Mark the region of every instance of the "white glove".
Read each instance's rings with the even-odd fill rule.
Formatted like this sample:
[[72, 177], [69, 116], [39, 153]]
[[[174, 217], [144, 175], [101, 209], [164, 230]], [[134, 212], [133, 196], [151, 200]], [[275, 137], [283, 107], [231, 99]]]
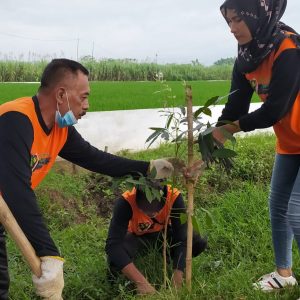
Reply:
[[45, 256], [40, 258], [41, 260], [41, 264], [42, 276], [39, 278], [33, 274], [32, 279], [36, 290], [36, 294], [44, 299], [55, 300], [62, 300], [62, 293], [64, 285], [63, 269], [63, 265], [64, 261], [62, 258], [58, 257]]
[[150, 163], [150, 173], [154, 167], [156, 171], [156, 174], [155, 179], [163, 179], [167, 178], [171, 176], [173, 171], [174, 171], [173, 165], [168, 161], [165, 159], [158, 159], [154, 160], [151, 160]]

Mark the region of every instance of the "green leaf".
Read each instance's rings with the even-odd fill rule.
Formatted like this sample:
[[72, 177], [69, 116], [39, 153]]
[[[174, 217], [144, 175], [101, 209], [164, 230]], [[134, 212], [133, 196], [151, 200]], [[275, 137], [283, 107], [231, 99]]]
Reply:
[[166, 131], [161, 134], [161, 138], [167, 141], [168, 141], [170, 136], [168, 131]]
[[150, 135], [146, 141], [146, 143], [150, 141], [151, 139], [150, 145], [149, 143], [148, 148], [150, 147], [161, 134], [160, 132], [157, 132], [153, 133], [151, 136]]
[[157, 173], [157, 171], [155, 167], [154, 167], [150, 170], [150, 174], [148, 176], [149, 178], [154, 179], [156, 177]]
[[211, 110], [208, 107], [204, 106], [202, 107], [201, 107], [193, 113], [195, 119], [202, 113], [204, 113], [206, 115], [211, 116], [212, 114]]
[[210, 107], [208, 106], [215, 105], [217, 102], [218, 104], [218, 102], [220, 98], [219, 96], [215, 96], [207, 100], [205, 104], [203, 105], [206, 107]]
[[185, 213], [181, 213], [180, 216], [180, 222], [181, 224], [185, 224], [187, 221], [187, 214]]
[[181, 106], [179, 107], [182, 114], [184, 117], [186, 114], [186, 108], [183, 106]]
[[146, 185], [145, 188], [145, 193], [147, 200], [151, 203], [153, 200], [153, 195], [149, 187]]
[[204, 136], [212, 133], [215, 129], [215, 127], [206, 127], [208, 128], [201, 133], [203, 136]]
[[[222, 133], [226, 139], [230, 140], [234, 146], [236, 144], [236, 140], [232, 133], [231, 133], [227, 130], [222, 127], [219, 128]], [[235, 124], [234, 124], [235, 126], [237, 125]]]
[[141, 185], [142, 184], [141, 180], [137, 180], [132, 178], [128, 178], [127, 177], [126, 182], [138, 185]]
[[160, 135], [161, 133], [156, 131], [150, 135], [146, 140], [146, 143], [153, 139], [154, 138]]
[[221, 149], [214, 150], [212, 154], [213, 157], [218, 158], [229, 158], [237, 156], [237, 153], [234, 151], [230, 149], [224, 148], [219, 148]]
[[169, 128], [171, 122], [174, 116], [173, 112], [168, 118], [166, 126], [166, 128]]
[[149, 129], [156, 131], [165, 131], [165, 128], [157, 127], [150, 127]]
[[192, 222], [193, 228], [199, 235], [200, 233], [200, 228], [198, 224], [197, 220], [195, 216], [192, 216]]
[[213, 224], [214, 220], [212, 214], [207, 210], [201, 207], [200, 209], [205, 212], [206, 219], [206, 223], [209, 228], [211, 228]]

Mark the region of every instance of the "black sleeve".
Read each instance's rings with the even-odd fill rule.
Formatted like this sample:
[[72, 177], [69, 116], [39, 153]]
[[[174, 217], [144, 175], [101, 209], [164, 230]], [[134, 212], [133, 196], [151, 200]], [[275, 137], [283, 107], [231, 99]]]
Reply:
[[8, 112], [0, 117], [0, 190], [2, 195], [15, 218], [29, 240], [36, 252], [38, 256], [60, 255], [43, 221], [41, 213], [37, 203], [35, 195], [31, 187], [31, 171], [30, 162], [31, 156], [30, 152], [33, 140], [33, 130], [30, 120], [24, 115], [17, 112]]
[[170, 216], [171, 220], [172, 230], [172, 247], [174, 252], [173, 257], [173, 268], [178, 270], [184, 271], [186, 262], [186, 250], [187, 228], [187, 223], [181, 224], [180, 218], [180, 214], [187, 212], [185, 206], [184, 201], [181, 194], [179, 194], [173, 205]]
[[267, 128], [272, 126], [285, 116], [291, 109], [299, 92], [300, 84], [300, 53], [299, 49], [288, 49], [281, 53], [274, 63], [272, 71], [272, 76], [269, 87], [268, 97], [261, 107], [253, 112], [244, 116], [239, 120], [240, 128], [244, 131], [249, 131], [260, 128]]
[[84, 140], [78, 132], [73, 126], [69, 126], [68, 135], [67, 140], [59, 155], [63, 158], [91, 171], [114, 177], [120, 177], [129, 174], [135, 175], [138, 172], [146, 176], [149, 165], [149, 162], [133, 160], [120, 157], [100, 150], [94, 147]]
[[132, 210], [130, 204], [123, 198], [119, 198], [115, 203], [112, 220], [111, 220], [108, 233], [108, 237], [106, 241], [106, 245], [105, 250], [108, 257], [108, 261], [120, 270], [121, 270], [130, 263], [132, 262], [132, 260], [127, 253], [123, 246], [123, 242], [127, 232], [129, 222], [132, 217]]
[[233, 70], [231, 84], [230, 95], [228, 96], [228, 100], [222, 112], [222, 114], [218, 120], [218, 125], [224, 125], [220, 121], [224, 120], [229, 121], [235, 121], [241, 119], [239, 118], [248, 113], [252, 96], [253, 94], [253, 89], [243, 73], [242, 74], [238, 69], [236, 61]]

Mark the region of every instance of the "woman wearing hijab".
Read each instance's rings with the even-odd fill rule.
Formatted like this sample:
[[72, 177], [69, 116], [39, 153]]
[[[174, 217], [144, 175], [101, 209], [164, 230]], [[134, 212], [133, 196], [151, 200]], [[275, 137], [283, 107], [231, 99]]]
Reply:
[[[238, 55], [235, 62], [232, 75], [231, 94], [219, 120], [219, 126], [222, 120], [231, 120], [234, 124], [226, 124], [215, 129], [212, 135], [223, 144], [226, 139], [220, 129], [222, 127], [233, 134], [240, 131], [248, 132], [257, 129], [273, 126], [277, 138], [276, 147], [276, 154], [271, 183], [271, 189], [269, 199], [272, 233], [276, 270], [263, 276], [253, 286], [264, 291], [269, 291], [282, 288], [289, 285], [298, 285], [292, 271], [292, 241], [294, 236], [300, 248], [300, 92], [300, 37], [294, 30], [280, 21], [287, 4], [287, 0], [227, 0], [221, 7], [221, 11], [238, 43]], [[254, 91], [258, 94], [263, 103], [260, 108], [250, 114], [248, 111], [252, 95]]]

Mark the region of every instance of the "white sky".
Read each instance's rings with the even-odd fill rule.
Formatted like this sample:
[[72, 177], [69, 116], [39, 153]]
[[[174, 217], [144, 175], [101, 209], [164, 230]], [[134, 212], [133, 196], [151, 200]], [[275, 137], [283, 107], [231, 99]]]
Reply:
[[[34, 57], [65, 57], [73, 59], [87, 55], [92, 55], [96, 58], [133, 58], [143, 61], [163, 63], [188, 63], [197, 58], [201, 64], [209, 65], [221, 58], [236, 56], [236, 42], [219, 11], [219, 6], [224, 2], [220, 0], [87, 0], [7, 0], [1, 2], [0, 21], [0, 37], [1, 41], [0, 54], [1, 59], [7, 57], [28, 59]], [[282, 21], [300, 31], [300, 0], [288, 0], [288, 6]]]

